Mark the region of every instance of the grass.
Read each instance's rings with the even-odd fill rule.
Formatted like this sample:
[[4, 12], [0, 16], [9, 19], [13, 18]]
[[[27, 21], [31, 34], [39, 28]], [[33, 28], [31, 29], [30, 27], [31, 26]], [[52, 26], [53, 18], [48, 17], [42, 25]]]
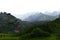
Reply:
[[[22, 36], [18, 37], [14, 36], [11, 36], [15, 34], [2, 34], [4, 33], [0, 34], [0, 40], [56, 40], [56, 36], [52, 34], [51, 36], [47, 37], [40, 37], [36, 38], [26, 39], [22, 38]], [[21, 38], [23, 39], [18, 39]]]
[[8, 34], [0, 33], [0, 40], [19, 40], [19, 37], [14, 36], [12, 36], [16, 34]]

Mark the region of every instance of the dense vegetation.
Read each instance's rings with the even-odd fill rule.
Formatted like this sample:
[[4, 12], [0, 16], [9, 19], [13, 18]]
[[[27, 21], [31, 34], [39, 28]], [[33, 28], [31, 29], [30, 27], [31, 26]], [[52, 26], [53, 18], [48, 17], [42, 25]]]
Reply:
[[[60, 17], [52, 21], [46, 22], [45, 22], [42, 24], [39, 22], [30, 23], [30, 22], [23, 21], [19, 19], [18, 19], [10, 14], [11, 13], [1, 12], [0, 13], [0, 35], [1, 33], [10, 34], [16, 34], [11, 36], [12, 37], [14, 37], [15, 36], [19, 38], [19, 40], [60, 40]], [[8, 34], [8, 36], [9, 36], [9, 35]]]
[[9, 13], [4, 12], [3, 14], [1, 11], [0, 16], [0, 32], [6, 32], [4, 33], [13, 32], [16, 28], [17, 30], [19, 25], [20, 27], [21, 20], [20, 20], [13, 16]]

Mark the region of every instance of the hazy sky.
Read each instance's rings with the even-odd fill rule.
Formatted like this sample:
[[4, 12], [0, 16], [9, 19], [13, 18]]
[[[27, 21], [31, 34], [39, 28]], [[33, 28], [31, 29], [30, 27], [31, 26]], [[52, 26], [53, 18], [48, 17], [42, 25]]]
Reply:
[[27, 13], [30, 12], [40, 12], [51, 11], [55, 11], [56, 9], [56, 11], [60, 10], [60, 0], [0, 0], [0, 11], [5, 12], [3, 11], [11, 13], [16, 16], [19, 17], [19, 15], [22, 19], [22, 15]]

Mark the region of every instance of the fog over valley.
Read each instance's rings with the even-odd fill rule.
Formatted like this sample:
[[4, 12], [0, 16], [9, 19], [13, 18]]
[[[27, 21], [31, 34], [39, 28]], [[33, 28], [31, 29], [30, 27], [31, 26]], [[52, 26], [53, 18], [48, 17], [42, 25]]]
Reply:
[[13, 14], [11, 14], [18, 18], [23, 20], [28, 17], [32, 15], [41, 14], [39, 13], [51, 16], [56, 16], [60, 15], [60, 11], [55, 11], [51, 12], [45, 11], [47, 12], [27, 12], [24, 14], [15, 14], [17, 15]]

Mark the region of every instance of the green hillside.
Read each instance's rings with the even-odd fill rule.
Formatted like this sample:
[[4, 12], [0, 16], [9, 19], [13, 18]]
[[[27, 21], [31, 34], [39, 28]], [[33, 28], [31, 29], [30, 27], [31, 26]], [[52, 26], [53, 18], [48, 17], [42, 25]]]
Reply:
[[60, 40], [60, 18], [58, 18], [52, 21], [47, 22], [43, 22], [43, 24], [41, 24], [42, 22], [41, 23], [39, 22], [29, 23], [31, 22], [22, 21], [22, 20], [15, 17], [9, 13], [4, 12], [0, 12], [0, 39], [3, 40]]

